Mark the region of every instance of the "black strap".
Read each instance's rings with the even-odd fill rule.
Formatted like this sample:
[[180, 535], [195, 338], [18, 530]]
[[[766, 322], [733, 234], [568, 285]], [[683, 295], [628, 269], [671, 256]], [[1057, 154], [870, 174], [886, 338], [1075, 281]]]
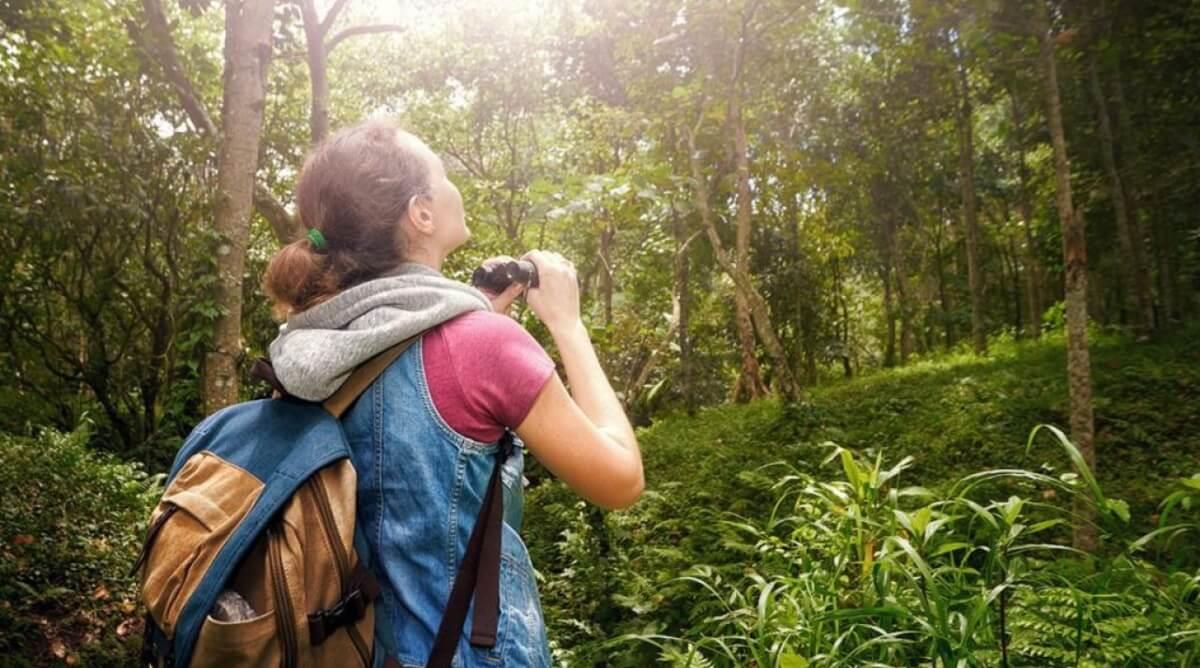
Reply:
[[351, 625], [359, 621], [365, 613], [369, 604], [375, 601], [380, 595], [380, 586], [374, 576], [360, 561], [356, 565], [345, 590], [344, 596], [333, 606], [308, 614], [307, 618], [310, 634], [310, 643], [314, 646], [318, 646], [341, 627]]
[[478, 647], [493, 647], [496, 641], [499, 607], [499, 578], [501, 538], [503, 517], [502, 466], [514, 447], [511, 432], [506, 431], [499, 444], [493, 470], [478, 518], [472, 531], [465, 554], [458, 570], [427, 666], [427, 668], [449, 668], [455, 654], [473, 594], [476, 602], [472, 626], [471, 644]]
[[174, 644], [154, 621], [148, 612], [144, 617], [144, 630], [142, 650], [140, 654], [140, 665], [144, 668], [174, 668]]
[[250, 374], [252, 378], [268, 383], [271, 387], [283, 397], [290, 396], [282, 384], [278, 379], [271, 363], [267, 358], [258, 358], [251, 369]]

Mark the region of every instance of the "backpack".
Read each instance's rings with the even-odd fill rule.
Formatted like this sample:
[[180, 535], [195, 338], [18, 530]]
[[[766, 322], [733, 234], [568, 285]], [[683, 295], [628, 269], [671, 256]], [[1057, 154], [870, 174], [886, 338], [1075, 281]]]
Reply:
[[[163, 496], [152, 513], [143, 547], [132, 571], [140, 574], [141, 599], [147, 607], [142, 663], [161, 667], [308, 666], [399, 666], [386, 651], [374, 604], [381, 590], [369, 564], [369, 550], [355, 523], [357, 480], [339, 418], [366, 388], [421, 335], [417, 335], [376, 356], [355, 370], [336, 393], [321, 405], [287, 396], [267, 362], [260, 360], [253, 373], [276, 386], [275, 397], [231, 405], [206, 418], [189, 434], [173, 464]], [[471, 644], [482, 647], [494, 647], [499, 609], [499, 563], [503, 497], [500, 469], [513, 447], [512, 433], [504, 432], [483, 504], [455, 579], [427, 666], [450, 667], [473, 594], [476, 601]]]

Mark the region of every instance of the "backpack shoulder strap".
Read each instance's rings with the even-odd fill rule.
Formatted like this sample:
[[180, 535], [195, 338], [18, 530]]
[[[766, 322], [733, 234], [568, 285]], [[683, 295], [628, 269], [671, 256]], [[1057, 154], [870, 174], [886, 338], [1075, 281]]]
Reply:
[[378, 377], [393, 362], [426, 332], [423, 331], [378, 354], [357, 367], [339, 389], [331, 396], [323, 402], [324, 408], [335, 418], [340, 418], [349, 407]]

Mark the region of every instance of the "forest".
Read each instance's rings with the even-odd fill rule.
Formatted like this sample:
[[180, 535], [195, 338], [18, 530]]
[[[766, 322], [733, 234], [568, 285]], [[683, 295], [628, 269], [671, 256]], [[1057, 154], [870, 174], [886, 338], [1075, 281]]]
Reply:
[[[138, 666], [144, 613], [132, 567], [175, 455], [193, 427], [219, 408], [271, 394], [249, 371], [280, 330], [261, 280], [273, 253], [305, 235], [293, 191], [306, 155], [334, 132], [368, 118], [389, 118], [430, 145], [462, 194], [472, 239], [442, 270], [463, 283], [486, 258], [547, 248], [572, 260], [578, 271], [584, 323], [609, 380], [637, 429], [647, 489], [633, 509], [609, 512], [583, 502], [543, 467], [528, 463], [523, 536], [533, 560], [555, 666], [1200, 666], [1200, 75], [1200, 1], [1172, 0], [0, 0], [0, 548], [0, 664]], [[557, 359], [549, 331], [521, 301], [512, 314]]]

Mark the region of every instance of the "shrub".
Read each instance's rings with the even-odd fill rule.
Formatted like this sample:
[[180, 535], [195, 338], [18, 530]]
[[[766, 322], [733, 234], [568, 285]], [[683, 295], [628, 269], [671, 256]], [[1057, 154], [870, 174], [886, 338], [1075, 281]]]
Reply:
[[141, 542], [143, 529], [151, 508], [161, 490], [140, 467], [89, 451], [87, 425], [68, 434], [46, 429], [34, 438], [0, 434], [0, 557], [0, 652], [7, 665], [42, 665], [53, 662], [88, 665], [130, 665], [141, 645], [134, 579], [127, 574]]

